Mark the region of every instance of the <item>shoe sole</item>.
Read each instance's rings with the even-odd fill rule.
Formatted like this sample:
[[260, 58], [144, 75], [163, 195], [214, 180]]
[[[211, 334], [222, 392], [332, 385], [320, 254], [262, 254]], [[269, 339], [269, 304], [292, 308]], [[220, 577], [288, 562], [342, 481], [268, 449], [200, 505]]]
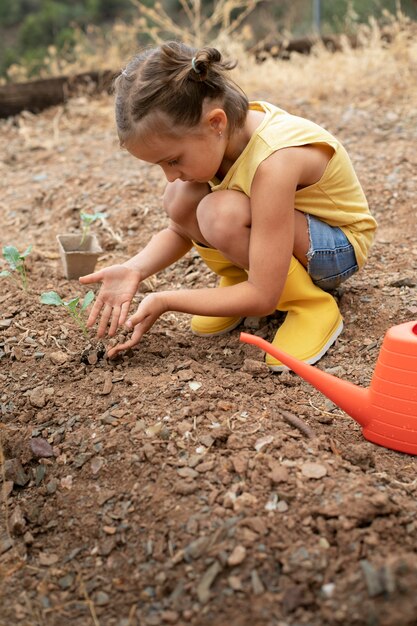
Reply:
[[[341, 320], [338, 326], [330, 338], [323, 347], [319, 353], [307, 360], [302, 361], [307, 364], [312, 365], [319, 361], [326, 353], [328, 350], [334, 343], [343, 330], [343, 320]], [[267, 364], [268, 368], [273, 372], [279, 372], [290, 371], [290, 368], [284, 365], [279, 366], [269, 365]]]
[[228, 327], [220, 331], [219, 331], [212, 333], [203, 333], [196, 331], [191, 328], [192, 333], [196, 336], [203, 337], [214, 337], [223, 335], [228, 333], [235, 329], [242, 322], [244, 318], [239, 318], [238, 320]]

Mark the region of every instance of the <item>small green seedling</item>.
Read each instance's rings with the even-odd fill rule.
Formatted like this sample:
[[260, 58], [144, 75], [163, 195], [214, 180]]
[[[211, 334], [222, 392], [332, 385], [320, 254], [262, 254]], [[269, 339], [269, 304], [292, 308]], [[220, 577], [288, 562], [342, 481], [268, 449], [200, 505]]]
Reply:
[[106, 218], [106, 213], [100, 212], [96, 212], [92, 214], [86, 213], [82, 211], [80, 213], [80, 217], [82, 224], [82, 235], [80, 245], [82, 245], [89, 233], [91, 225], [98, 220], [102, 220]]
[[26, 257], [29, 255], [32, 249], [32, 245], [29, 246], [24, 252], [20, 254], [16, 247], [9, 245], [3, 247], [3, 255], [11, 270], [4, 270], [0, 272], [0, 277], [9, 277], [19, 284], [11, 272], [17, 272], [20, 277], [20, 281], [23, 289], [27, 292], [28, 285], [25, 262]]
[[56, 306], [62, 306], [67, 310], [69, 314], [81, 329], [84, 335], [88, 336], [88, 330], [83, 315], [86, 309], [94, 299], [95, 295], [93, 291], [89, 291], [85, 296], [81, 304], [80, 303], [80, 297], [75, 297], [68, 301], [64, 301], [56, 292], [52, 291], [48, 292], [41, 293], [41, 303]]

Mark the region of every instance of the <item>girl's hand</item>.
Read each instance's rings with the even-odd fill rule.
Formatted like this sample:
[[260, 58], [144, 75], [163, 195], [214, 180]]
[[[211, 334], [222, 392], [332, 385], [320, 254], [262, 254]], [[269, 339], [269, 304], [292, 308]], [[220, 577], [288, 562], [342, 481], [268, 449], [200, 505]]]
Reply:
[[139, 306], [137, 311], [126, 323], [127, 328], [133, 328], [133, 332], [130, 339], [124, 343], [118, 344], [107, 351], [108, 358], [112, 358], [120, 352], [133, 347], [138, 344], [143, 336], [151, 327], [160, 316], [167, 310], [162, 292], [147, 295]]
[[96, 283], [101, 281], [102, 285], [91, 311], [87, 323], [88, 328], [93, 326], [99, 316], [101, 316], [98, 327], [97, 334], [98, 337], [103, 337], [110, 322], [108, 333], [110, 337], [114, 336], [119, 326], [123, 325], [127, 318], [131, 301], [136, 293], [141, 281], [141, 277], [139, 272], [123, 265], [114, 265], [85, 276], [80, 277], [79, 281], [83, 284]]

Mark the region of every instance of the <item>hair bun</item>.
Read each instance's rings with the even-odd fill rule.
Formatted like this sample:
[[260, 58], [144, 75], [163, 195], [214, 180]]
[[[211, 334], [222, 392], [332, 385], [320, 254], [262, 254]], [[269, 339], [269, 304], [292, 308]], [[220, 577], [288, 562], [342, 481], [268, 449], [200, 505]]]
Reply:
[[221, 61], [222, 57], [221, 53], [215, 48], [209, 47], [204, 47], [196, 52], [191, 61], [192, 72], [198, 80], [203, 81], [207, 78], [211, 64], [218, 63]]

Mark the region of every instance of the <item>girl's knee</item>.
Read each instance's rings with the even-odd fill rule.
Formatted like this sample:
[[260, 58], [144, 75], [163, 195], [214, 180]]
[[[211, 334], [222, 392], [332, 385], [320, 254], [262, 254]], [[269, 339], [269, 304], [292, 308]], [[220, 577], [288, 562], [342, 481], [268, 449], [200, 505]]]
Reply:
[[210, 242], [214, 247], [223, 248], [227, 243], [232, 235], [237, 235], [240, 227], [246, 227], [250, 226], [250, 208], [249, 199], [243, 193], [230, 190], [213, 192], [202, 199], [197, 208], [197, 219], [199, 227], [206, 240]]
[[163, 197], [163, 206], [168, 215], [175, 221], [177, 221], [175, 218], [185, 213], [187, 214], [191, 211], [196, 210], [200, 202], [206, 195], [210, 193], [210, 189], [208, 185], [204, 183], [194, 183], [184, 182], [180, 180], [175, 181], [167, 184]]

